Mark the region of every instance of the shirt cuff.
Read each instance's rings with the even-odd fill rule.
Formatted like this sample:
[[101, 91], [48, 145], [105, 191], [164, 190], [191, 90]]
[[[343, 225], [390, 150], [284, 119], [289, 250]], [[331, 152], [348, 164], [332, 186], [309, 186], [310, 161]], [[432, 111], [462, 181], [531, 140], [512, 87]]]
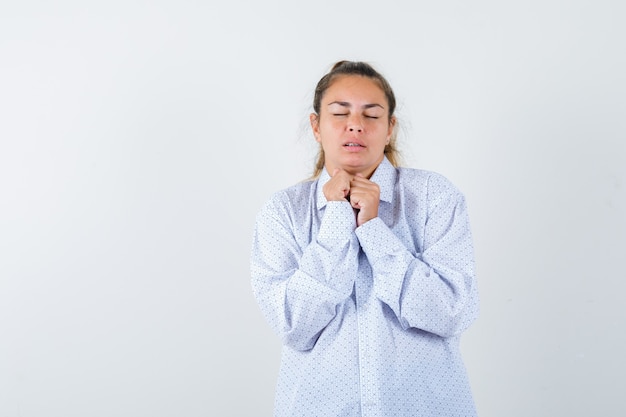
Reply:
[[378, 259], [388, 255], [397, 254], [402, 251], [406, 251], [406, 247], [402, 242], [378, 216], [359, 226], [355, 232], [362, 248], [369, 260], [370, 264], [374, 265]]
[[326, 205], [323, 218], [317, 238], [317, 243], [329, 250], [343, 244], [351, 239], [353, 233], [356, 228], [356, 218], [354, 211], [349, 202], [337, 201], [329, 201]]

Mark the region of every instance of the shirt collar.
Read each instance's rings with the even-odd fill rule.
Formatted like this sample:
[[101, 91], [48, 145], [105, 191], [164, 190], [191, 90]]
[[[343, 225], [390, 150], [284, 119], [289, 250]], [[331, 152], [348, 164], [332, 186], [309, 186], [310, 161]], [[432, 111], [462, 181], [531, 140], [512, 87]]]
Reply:
[[[391, 164], [385, 156], [369, 180], [379, 185], [380, 189], [380, 200], [391, 203], [393, 199], [393, 192], [397, 174], [395, 167]], [[321, 173], [317, 181], [316, 197], [318, 210], [326, 206], [327, 201], [323, 193], [323, 187], [331, 178], [325, 167]]]

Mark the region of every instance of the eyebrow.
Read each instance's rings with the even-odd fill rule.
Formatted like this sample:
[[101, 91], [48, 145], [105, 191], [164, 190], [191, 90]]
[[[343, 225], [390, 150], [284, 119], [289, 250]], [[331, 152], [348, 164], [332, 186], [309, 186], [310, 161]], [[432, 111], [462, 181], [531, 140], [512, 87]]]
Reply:
[[[335, 104], [345, 107], [351, 107], [351, 104], [348, 102], [339, 101], [335, 101], [330, 103], [329, 102], [328, 106]], [[380, 107], [382, 109], [384, 109], [385, 108], [381, 105], [377, 103], [372, 103], [370, 104], [366, 104], [361, 107], [365, 109], [376, 107]]]

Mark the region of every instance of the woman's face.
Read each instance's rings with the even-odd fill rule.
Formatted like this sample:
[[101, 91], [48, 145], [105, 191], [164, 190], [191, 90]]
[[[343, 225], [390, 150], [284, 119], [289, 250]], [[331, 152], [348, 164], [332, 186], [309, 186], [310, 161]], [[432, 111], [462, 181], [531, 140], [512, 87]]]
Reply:
[[354, 175], [361, 172], [368, 179], [384, 158], [384, 149], [391, 136], [395, 119], [389, 122], [387, 98], [375, 80], [356, 75], [344, 75], [336, 78], [324, 94], [321, 101], [319, 115], [311, 114], [310, 119], [315, 138], [322, 145], [325, 155], [325, 167], [332, 176], [336, 168], [342, 169]]

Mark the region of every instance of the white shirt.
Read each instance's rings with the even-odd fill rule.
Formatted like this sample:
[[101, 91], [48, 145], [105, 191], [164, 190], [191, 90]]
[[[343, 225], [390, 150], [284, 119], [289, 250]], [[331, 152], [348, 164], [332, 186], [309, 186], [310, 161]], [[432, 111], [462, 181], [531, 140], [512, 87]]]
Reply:
[[317, 180], [303, 182], [274, 194], [259, 212], [256, 222], [251, 258], [252, 288], [264, 317], [284, 343], [275, 400], [275, 416], [303, 417], [308, 416], [381, 416], [476, 416], [465, 368], [459, 352], [459, 337], [478, 316], [478, 295], [474, 272], [473, 248], [464, 196], [446, 179], [437, 173], [407, 168], [394, 168], [385, 157], [370, 179], [380, 186], [379, 216], [357, 227], [354, 210], [347, 201], [327, 201], [322, 191], [323, 186], [330, 178], [325, 169]]

